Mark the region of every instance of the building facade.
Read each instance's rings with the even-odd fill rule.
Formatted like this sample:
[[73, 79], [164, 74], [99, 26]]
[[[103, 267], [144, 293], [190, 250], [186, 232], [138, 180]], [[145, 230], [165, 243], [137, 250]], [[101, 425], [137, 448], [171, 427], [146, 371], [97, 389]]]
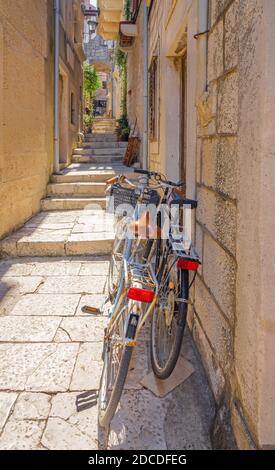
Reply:
[[[186, 181], [186, 196], [198, 199], [198, 207], [194, 222], [193, 238], [202, 259], [202, 264], [193, 289], [188, 322], [211, 384], [217, 405], [217, 411], [213, 428], [213, 443], [216, 448], [233, 448], [236, 444], [240, 449], [275, 448], [275, 361], [275, 315], [274, 272], [268, 268], [274, 265], [275, 248], [273, 206], [275, 198], [274, 173], [274, 158], [275, 136], [273, 126], [275, 78], [273, 57], [275, 30], [275, 9], [272, 0], [152, 0], [147, 2], [149, 9], [149, 86], [148, 167], [164, 172], [170, 179]], [[144, 90], [142, 86], [143, 28], [143, 1], [130, 3], [137, 14], [132, 18], [138, 32], [128, 53], [128, 95], [129, 117], [132, 124], [136, 119], [139, 132], [143, 133], [143, 100]], [[119, 17], [119, 1], [113, 0], [117, 7], [116, 17], [109, 25], [107, 14], [103, 17], [101, 27], [108, 35], [109, 26], [120, 36], [122, 16]], [[104, 11], [106, 1], [100, 0]]]
[[245, 449], [275, 447], [274, 421], [275, 365], [273, 360], [275, 352], [275, 332], [274, 295], [269, 287], [273, 274], [267, 271], [264, 260], [267, 252], [274, 253], [274, 240], [271, 236], [274, 226], [271, 207], [275, 192], [270, 180], [275, 167], [272, 153], [275, 137], [269, 117], [274, 110], [274, 67], [270, 55], [275, 32], [274, 21], [275, 11], [271, 1], [252, 0], [245, 2], [236, 0], [210, 1], [154, 1], [151, 5], [149, 24], [149, 65], [150, 85], [149, 112], [149, 167], [164, 171], [170, 178], [185, 180], [188, 196], [197, 198], [199, 202], [194, 229], [194, 239], [202, 259], [202, 266], [193, 291], [193, 310], [189, 317], [189, 325], [205, 366], [218, 407], [213, 437], [222, 446], [227, 446], [228, 428], [232, 427], [238, 447]]
[[83, 73], [82, 64], [86, 58], [84, 53], [83, 46], [84, 18], [81, 0], [61, 0], [60, 25], [60, 58], [59, 65], [60, 69], [59, 82], [59, 105], [60, 147], [60, 152], [59, 156], [60, 164], [67, 165], [70, 163], [73, 148], [77, 146], [79, 135], [82, 131], [83, 123]]
[[[11, 4], [1, 0], [0, 5], [0, 195], [1, 199], [0, 218], [0, 239], [21, 225], [40, 209], [40, 200], [45, 194], [46, 186], [53, 167], [53, 53], [54, 33], [53, 28], [54, 2], [41, 0], [30, 2], [15, 1]], [[77, 140], [77, 136], [81, 126], [81, 101], [82, 71], [81, 62], [83, 61], [82, 42], [83, 17], [81, 9], [81, 2], [77, 0], [62, 0], [61, 5], [60, 20], [61, 26], [60, 43], [60, 163], [67, 164], [70, 160], [71, 150]]]
[[85, 23], [84, 46], [85, 53], [88, 63], [94, 66], [101, 80], [102, 86], [97, 92], [94, 101], [94, 112], [95, 116], [115, 117], [116, 113], [115, 109], [116, 105], [116, 101], [115, 97], [116, 93], [115, 88], [115, 80], [113, 76], [114, 71], [113, 58], [115, 44], [113, 40], [104, 40], [96, 31], [96, 27], [98, 19], [99, 10], [90, 4], [89, 0], [86, 0], [85, 9]]

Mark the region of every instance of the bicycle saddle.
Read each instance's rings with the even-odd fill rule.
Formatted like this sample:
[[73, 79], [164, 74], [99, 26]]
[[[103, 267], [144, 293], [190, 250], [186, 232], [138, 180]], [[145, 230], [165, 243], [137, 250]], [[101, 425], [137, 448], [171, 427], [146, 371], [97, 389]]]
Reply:
[[157, 239], [161, 238], [161, 228], [157, 226], [159, 225], [153, 223], [151, 219], [150, 221], [150, 216], [149, 212], [147, 212], [143, 214], [139, 220], [131, 222], [128, 227], [130, 232], [137, 238], [150, 239]]

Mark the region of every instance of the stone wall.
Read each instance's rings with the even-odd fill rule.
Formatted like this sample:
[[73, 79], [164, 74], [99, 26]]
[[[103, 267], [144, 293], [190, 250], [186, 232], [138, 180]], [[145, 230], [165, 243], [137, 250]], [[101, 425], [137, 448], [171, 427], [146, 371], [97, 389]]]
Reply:
[[[40, 200], [45, 196], [46, 188], [53, 165], [53, 6], [53, 0], [20, 1], [10, 2], [0, 0], [0, 198], [1, 202], [0, 213], [0, 238], [19, 227], [35, 213], [40, 210]], [[82, 126], [82, 63], [84, 56], [81, 46], [83, 18], [80, 0], [63, 0], [61, 4], [60, 59], [60, 71], [66, 79], [60, 90], [61, 103], [60, 114], [60, 163], [69, 164], [71, 156], [72, 149], [77, 146], [78, 134]], [[71, 123], [71, 98], [73, 92], [75, 97], [75, 120]]]
[[198, 345], [211, 381], [216, 400], [219, 403], [223, 396], [227, 380], [232, 372], [234, 353], [234, 341], [236, 274], [237, 186], [238, 132], [238, 77], [237, 62], [234, 52], [239, 49], [236, 46], [236, 7], [238, 2], [213, 2], [209, 3], [211, 8], [211, 28], [208, 40], [208, 91], [203, 94], [197, 104], [198, 124], [197, 155], [197, 192], [198, 202], [196, 234], [197, 238], [197, 245], [203, 260], [202, 266], [195, 288], [195, 313], [192, 326], [195, 339]]
[[[187, 196], [198, 198], [199, 203], [194, 222], [194, 240], [203, 262], [191, 293], [192, 305], [189, 310], [189, 324], [206, 370], [217, 404], [217, 412], [213, 428], [213, 447], [250, 449], [275, 447], [275, 362], [275, 319], [274, 269], [275, 237], [274, 201], [275, 197], [275, 171], [274, 156], [275, 140], [273, 115], [275, 111], [275, 65], [272, 52], [275, 46], [275, 10], [272, 0], [209, 0], [209, 34], [195, 39], [194, 35], [198, 32], [198, 7], [200, 3], [195, 0], [155, 0], [150, 17], [150, 55], [158, 51], [160, 67], [159, 94], [160, 138], [158, 144], [152, 143], [150, 147], [150, 168], [160, 168], [173, 179], [178, 179], [181, 152], [180, 141], [180, 121], [181, 77], [179, 64], [182, 56], [186, 55], [187, 67], [186, 128], [186, 174]], [[186, 50], [178, 54], [179, 49], [186, 39]], [[205, 44], [208, 40], [207, 59]]]
[[[60, 113], [60, 128], [61, 136], [64, 136], [63, 142], [60, 142], [60, 163], [67, 164], [71, 163], [71, 156], [74, 148], [78, 147], [78, 133], [82, 132], [83, 124], [82, 112], [83, 108], [82, 98], [83, 80], [83, 75], [82, 64], [86, 58], [82, 46], [84, 22], [84, 17], [81, 8], [81, 0], [61, 0], [61, 6], [60, 29], [60, 71], [63, 79], [62, 94], [60, 97], [60, 106], [62, 110]], [[71, 96], [72, 92], [74, 96], [74, 122], [71, 121]]]
[[0, 238], [20, 225], [40, 209], [40, 199], [43, 197], [50, 172], [53, 152], [52, 122], [52, 88], [52, 64], [50, 46], [53, 40], [51, 36], [52, 12], [52, 2], [47, 2], [43, 0], [9, 2], [1, 0], [0, 5], [0, 198], [1, 202], [0, 213]]
[[[265, 324], [274, 325], [273, 294], [266, 287], [271, 282], [263, 263], [263, 247], [272, 254], [275, 245], [270, 236], [275, 227], [266, 220], [265, 206], [270, 204], [274, 195], [267, 173], [274, 171], [271, 156], [275, 141], [267, 116], [272, 111], [265, 104], [274, 100], [274, 66], [269, 58], [268, 50], [274, 42], [275, 29], [272, 25], [272, 2], [257, 0], [246, 2], [238, 0], [210, 0], [210, 31], [208, 41], [208, 91], [201, 96], [197, 103], [198, 125], [197, 154], [197, 193], [199, 202], [196, 231], [197, 245], [204, 261], [195, 286], [194, 316], [191, 321], [192, 330], [210, 380], [218, 406], [218, 410], [214, 438], [218, 438], [219, 444], [225, 446], [228, 426], [232, 425], [238, 446], [243, 449], [274, 446], [275, 438], [271, 422], [275, 415], [273, 400], [275, 388], [273, 379], [269, 379], [268, 372], [274, 378], [274, 364], [271, 359], [274, 354], [274, 334], [268, 333]], [[263, 302], [264, 298], [269, 298], [269, 303]]]

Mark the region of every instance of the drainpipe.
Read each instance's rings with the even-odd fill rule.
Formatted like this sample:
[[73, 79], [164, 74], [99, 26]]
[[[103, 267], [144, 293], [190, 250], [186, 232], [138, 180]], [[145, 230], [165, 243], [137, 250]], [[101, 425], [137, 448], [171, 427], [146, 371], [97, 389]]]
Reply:
[[59, 21], [60, 7], [60, 0], [54, 0], [54, 173], [59, 173], [59, 143], [60, 139], [59, 122], [59, 63], [60, 41], [60, 25]]
[[200, 55], [201, 59], [202, 57], [203, 64], [202, 64], [204, 72], [203, 82], [202, 86], [204, 91], [208, 91], [208, 59], [207, 61], [208, 53], [208, 18], [209, 0], [198, 0], [198, 34], [195, 35], [195, 38], [199, 41]]
[[147, 0], [144, 0], [144, 24], [143, 22], [144, 38], [143, 58], [144, 66], [144, 121], [143, 142], [143, 169], [148, 169], [148, 11]]
[[112, 64], [112, 83], [111, 81], [112, 85], [112, 118], [115, 118], [115, 91], [114, 78], [113, 73], [114, 75], [114, 64]]

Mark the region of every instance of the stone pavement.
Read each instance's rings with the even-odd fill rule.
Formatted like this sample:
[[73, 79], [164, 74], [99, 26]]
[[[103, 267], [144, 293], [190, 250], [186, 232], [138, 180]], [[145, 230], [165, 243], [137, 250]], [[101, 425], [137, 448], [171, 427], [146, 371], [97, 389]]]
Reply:
[[140, 386], [139, 380], [149, 371], [148, 335], [146, 330], [134, 355], [122, 400], [108, 434], [102, 435], [97, 426], [97, 407], [80, 413], [76, 413], [75, 402], [77, 394], [87, 390], [98, 390], [102, 364], [101, 360], [103, 333], [106, 317], [95, 318], [81, 313], [81, 307], [86, 304], [100, 306], [105, 298], [108, 258], [75, 257], [71, 258], [15, 258], [0, 261], [0, 449], [179, 449], [194, 448], [207, 449], [211, 447], [209, 434], [213, 413], [213, 403], [203, 371], [188, 334], [184, 340], [183, 355], [195, 366], [195, 373], [185, 382], [164, 399], [160, 399]]

